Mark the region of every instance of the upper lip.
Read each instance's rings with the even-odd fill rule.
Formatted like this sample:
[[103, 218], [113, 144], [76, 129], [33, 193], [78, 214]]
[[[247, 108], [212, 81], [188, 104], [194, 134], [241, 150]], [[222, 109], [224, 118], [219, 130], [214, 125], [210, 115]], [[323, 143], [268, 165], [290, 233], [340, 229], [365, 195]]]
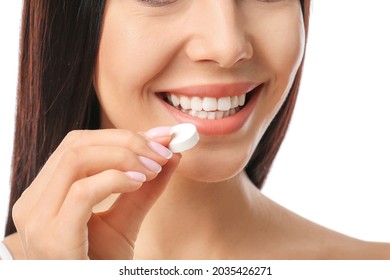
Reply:
[[170, 93], [170, 94], [190, 96], [207, 97], [212, 97], [219, 98], [217, 97], [236, 96], [241, 95], [247, 93], [251, 91], [255, 88], [260, 85], [260, 83], [248, 82], [243, 82], [239, 83], [219, 84], [198, 85], [192, 86], [188, 86], [179, 88], [167, 89], [158, 92]]

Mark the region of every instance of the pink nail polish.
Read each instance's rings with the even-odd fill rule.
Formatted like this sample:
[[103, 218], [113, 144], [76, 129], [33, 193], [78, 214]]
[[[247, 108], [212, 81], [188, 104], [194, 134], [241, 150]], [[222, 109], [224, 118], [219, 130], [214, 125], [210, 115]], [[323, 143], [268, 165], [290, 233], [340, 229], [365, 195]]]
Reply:
[[148, 158], [141, 156], [138, 157], [138, 158], [143, 165], [150, 170], [157, 173], [160, 173], [162, 169], [161, 165], [160, 165], [156, 162]]
[[153, 128], [149, 130], [145, 133], [145, 136], [151, 139], [160, 137], [169, 136], [171, 131], [171, 127], [169, 126], [165, 126], [163, 127], [159, 127]]
[[146, 181], [146, 177], [145, 174], [139, 172], [133, 171], [129, 171], [125, 173], [126, 176], [135, 181], [140, 182], [144, 182]]
[[172, 158], [173, 154], [169, 149], [162, 145], [156, 142], [150, 141], [149, 140], [148, 144], [150, 148], [158, 154], [166, 159], [168, 159]]

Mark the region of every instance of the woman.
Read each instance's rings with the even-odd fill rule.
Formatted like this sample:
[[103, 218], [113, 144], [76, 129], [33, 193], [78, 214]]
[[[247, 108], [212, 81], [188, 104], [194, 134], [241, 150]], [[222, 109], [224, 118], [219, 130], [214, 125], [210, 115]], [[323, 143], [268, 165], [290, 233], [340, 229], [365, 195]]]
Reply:
[[[298, 91], [308, 24], [309, 1], [288, 0], [284, 1], [243, 0], [239, 1], [178, 0], [82, 1], [77, 5], [67, 1], [25, 1], [22, 35], [18, 109], [9, 218], [4, 243], [14, 258], [45, 259], [279, 259], [390, 258], [390, 246], [386, 244], [363, 242], [323, 228], [292, 213], [268, 199], [259, 191], [285, 134]], [[170, 127], [181, 122], [195, 123], [202, 137], [197, 147], [180, 155], [171, 153], [166, 147], [170, 140]]]

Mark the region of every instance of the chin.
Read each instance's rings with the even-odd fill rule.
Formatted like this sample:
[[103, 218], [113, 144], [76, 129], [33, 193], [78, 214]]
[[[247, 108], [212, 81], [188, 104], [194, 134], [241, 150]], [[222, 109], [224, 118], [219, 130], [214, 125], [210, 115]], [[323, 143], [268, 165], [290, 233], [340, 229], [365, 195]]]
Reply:
[[206, 155], [206, 153], [198, 154], [194, 155], [194, 153], [183, 154], [182, 158], [178, 167], [176, 170], [176, 174], [184, 178], [194, 181], [205, 183], [216, 183], [225, 181], [232, 178], [238, 174], [244, 169], [246, 165], [249, 160], [245, 155], [240, 158], [236, 157], [228, 157], [227, 152], [222, 156], [218, 157], [217, 155]]

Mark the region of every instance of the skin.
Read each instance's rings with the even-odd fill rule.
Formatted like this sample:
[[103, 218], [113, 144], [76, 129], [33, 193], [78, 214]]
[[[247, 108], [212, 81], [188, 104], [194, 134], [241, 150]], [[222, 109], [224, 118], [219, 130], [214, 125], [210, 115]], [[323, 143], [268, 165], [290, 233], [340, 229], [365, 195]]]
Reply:
[[[341, 259], [390, 258], [390, 245], [365, 242], [331, 231], [298, 216], [265, 197], [250, 181], [243, 170], [264, 132], [285, 100], [303, 56], [305, 39], [300, 5], [298, 0], [277, 1], [179, 0], [163, 6], [151, 6], [138, 1], [109, 0], [107, 5], [94, 82], [102, 110], [102, 130], [91, 132], [73, 132], [68, 135], [46, 164], [36, 179], [14, 206], [14, 219], [19, 232], [4, 240], [15, 258], [58, 259], [248, 259]], [[150, 128], [177, 124], [175, 120], [162, 106], [155, 93], [164, 88], [176, 88], [194, 85], [234, 83], [249, 81], [264, 85], [252, 114], [242, 128], [223, 137], [201, 135], [200, 143], [191, 150], [167, 160], [148, 145], [151, 140], [166, 146], [171, 136], [151, 138], [146, 131]], [[163, 167], [162, 173], [153, 172], [140, 163], [138, 156], [147, 157]], [[137, 182], [124, 175], [128, 171], [137, 171], [146, 174], [146, 183]], [[116, 197], [113, 193], [120, 193], [119, 199], [111, 206]]]

